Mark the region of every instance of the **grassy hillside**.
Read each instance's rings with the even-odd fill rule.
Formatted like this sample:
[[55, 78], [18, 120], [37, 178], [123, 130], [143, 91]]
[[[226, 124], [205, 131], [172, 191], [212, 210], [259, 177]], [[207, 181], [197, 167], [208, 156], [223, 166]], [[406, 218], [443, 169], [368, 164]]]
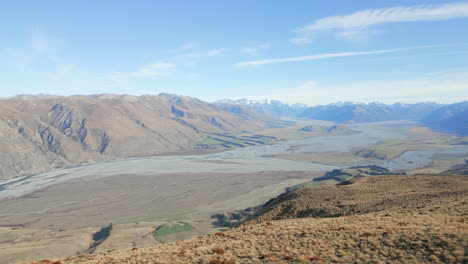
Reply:
[[381, 175], [352, 179], [333, 186], [320, 186], [309, 188], [303, 188], [283, 194], [277, 198], [270, 201], [259, 210], [253, 217], [252, 222], [259, 222], [275, 220], [308, 217], [335, 217], [360, 214], [365, 214], [397, 208], [419, 207], [436, 199], [443, 199], [447, 196], [458, 196], [465, 199], [468, 192], [468, 177], [451, 175]]
[[45, 260], [31, 263], [93, 263], [343, 263], [463, 263], [466, 259], [466, 250], [468, 246], [466, 220], [468, 185], [467, 176], [445, 175], [390, 176], [386, 175], [356, 179], [339, 186], [322, 186], [300, 189], [281, 196], [267, 203], [254, 219], [236, 228], [191, 240], [143, 248], [135, 248], [126, 251], [108, 252], [91, 255], [82, 255], [60, 260]]

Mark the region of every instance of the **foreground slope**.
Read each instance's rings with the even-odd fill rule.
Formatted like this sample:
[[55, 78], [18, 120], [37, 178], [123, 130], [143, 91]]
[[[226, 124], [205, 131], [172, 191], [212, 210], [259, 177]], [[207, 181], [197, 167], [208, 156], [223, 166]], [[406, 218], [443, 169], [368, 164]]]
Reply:
[[134, 156], [141, 156], [180, 151], [190, 151], [195, 142], [204, 138], [211, 133], [233, 133], [245, 131], [251, 132], [266, 127], [265, 117], [246, 107], [241, 107], [235, 112], [191, 97], [166, 94], [137, 96], [104, 94], [92, 96], [51, 97], [27, 98], [19, 100], [0, 100], [0, 179], [37, 173], [59, 167], [93, 161]]
[[[305, 188], [283, 195], [267, 204], [254, 219], [237, 228], [187, 241], [183, 241], [151, 247], [73, 257], [61, 260], [45, 260], [36, 263], [101, 263], [296, 263], [351, 263], [461, 263], [466, 260], [466, 252], [468, 245], [466, 220], [468, 185], [467, 176], [445, 175], [424, 175], [400, 176], [373, 176], [352, 181], [346, 185]], [[314, 217], [296, 218], [304, 216], [316, 216]]]
[[306, 217], [336, 217], [370, 213], [397, 208], [419, 207], [435, 199], [442, 199], [447, 196], [459, 196], [464, 197], [468, 192], [466, 184], [467, 176], [453, 176], [392, 175], [394, 176], [370, 176], [358, 179], [354, 179], [331, 186], [319, 186], [312, 188], [304, 188], [291, 192], [286, 193], [270, 201], [259, 210], [251, 221], [255, 222]]

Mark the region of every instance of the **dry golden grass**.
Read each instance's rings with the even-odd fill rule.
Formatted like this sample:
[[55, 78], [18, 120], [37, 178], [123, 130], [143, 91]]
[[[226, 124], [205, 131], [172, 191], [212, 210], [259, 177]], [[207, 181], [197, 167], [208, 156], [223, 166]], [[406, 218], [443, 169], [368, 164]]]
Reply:
[[339, 185], [304, 188], [284, 194], [272, 200], [260, 209], [251, 221], [255, 222], [306, 217], [334, 217], [375, 212], [394, 208], [416, 208], [448, 196], [466, 197], [468, 193], [468, 177], [456, 175], [387, 175], [385, 176], [374, 176], [358, 179], [354, 179]]
[[[362, 179], [353, 184], [339, 187], [333, 193], [343, 199], [349, 194], [356, 199], [360, 196], [364, 199], [362, 203], [354, 202], [361, 209], [369, 208], [368, 212], [331, 218], [307, 218], [276, 220], [266, 220], [268, 214], [262, 214], [260, 219], [222, 233], [207, 235], [196, 239], [151, 247], [78, 256], [60, 260], [51, 260], [60, 263], [461, 263], [466, 262], [468, 244], [467, 227], [467, 176], [423, 176], [419, 175], [406, 179], [402, 176], [376, 176]], [[331, 198], [321, 197], [315, 204], [325, 203], [331, 205]], [[377, 206], [377, 201], [384, 201], [384, 206], [373, 211], [370, 207]], [[323, 187], [311, 187], [317, 192], [323, 192]], [[305, 190], [299, 190], [296, 194], [309, 195]], [[354, 185], [355, 191], [344, 191]], [[391, 197], [395, 197], [387, 206], [386, 202]], [[363, 192], [361, 196], [356, 193]]]

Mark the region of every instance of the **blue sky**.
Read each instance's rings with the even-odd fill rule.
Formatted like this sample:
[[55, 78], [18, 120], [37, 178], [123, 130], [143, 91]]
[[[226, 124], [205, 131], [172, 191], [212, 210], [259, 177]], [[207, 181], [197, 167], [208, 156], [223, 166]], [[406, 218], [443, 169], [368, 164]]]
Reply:
[[406, 102], [433, 101], [449, 103], [468, 99], [468, 1], [346, 1], [134, 1], [18, 1], [3, 1], [0, 11], [0, 98], [20, 94], [50, 94], [65, 95], [111, 93], [140, 95], [164, 92], [193, 96], [209, 101], [227, 98], [279, 99], [291, 103], [298, 102], [314, 105], [340, 101], [379, 102], [392, 103], [398, 101]]

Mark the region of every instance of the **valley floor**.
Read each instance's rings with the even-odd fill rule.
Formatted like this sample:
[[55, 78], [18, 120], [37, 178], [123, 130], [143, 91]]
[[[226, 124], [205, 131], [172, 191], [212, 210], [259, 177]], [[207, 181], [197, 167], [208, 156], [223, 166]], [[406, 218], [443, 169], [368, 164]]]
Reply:
[[[339, 186], [311, 187], [317, 189], [327, 188], [335, 192], [347, 192], [349, 188], [369, 189], [363, 193], [363, 198], [374, 192], [394, 193], [400, 200], [399, 204], [391, 204], [363, 214], [358, 212], [350, 215], [331, 218], [307, 218], [276, 220], [259, 219], [255, 221], [227, 231], [208, 235], [191, 240], [143, 248], [134, 248], [129, 250], [99, 253], [92, 255], [83, 255], [57, 260], [45, 260], [30, 263], [95, 263], [253, 263], [442, 263], [462, 263], [467, 260], [468, 238], [467, 213], [468, 207], [468, 180], [467, 176], [433, 175], [425, 176], [421, 175], [405, 180], [405, 176], [378, 176], [361, 179], [349, 185]], [[409, 181], [409, 185], [403, 191], [385, 186], [388, 181], [397, 182], [391, 186], [402, 186]], [[368, 202], [354, 201], [360, 207], [364, 207]], [[301, 197], [300, 190], [291, 193]], [[309, 209], [313, 209], [315, 205], [311, 203]], [[335, 202], [327, 200], [330, 205]], [[316, 203], [321, 202], [315, 198]], [[303, 208], [309, 206], [302, 204]]]
[[[410, 168], [408, 173], [423, 172], [438, 172], [463, 161], [463, 157], [468, 154], [468, 148], [458, 144], [467, 140], [453, 135], [436, 133], [423, 129], [416, 129], [413, 123], [386, 122], [373, 124], [349, 125], [362, 132], [327, 136], [297, 130], [303, 125], [272, 129], [261, 133], [284, 138], [304, 138], [299, 140], [290, 140], [277, 144], [234, 149], [229, 151], [203, 155], [178, 155], [128, 159], [119, 161], [96, 163], [51, 172], [0, 184], [0, 264], [44, 258], [73, 256], [93, 252], [101, 252], [156, 245], [162, 243], [192, 238], [212, 232], [216, 232], [220, 229], [212, 225], [211, 214], [228, 212], [262, 204], [282, 193], [288, 187], [304, 183], [322, 175], [326, 171], [343, 166], [373, 164], [384, 165], [391, 161], [394, 168]], [[154, 231], [167, 223], [188, 227], [188, 231], [156, 237]], [[97, 245], [92, 235], [113, 222], [113, 230], [104, 243]], [[383, 153], [394, 160], [378, 157]], [[247, 261], [262, 261], [253, 256]], [[315, 224], [317, 219], [310, 219]]]

